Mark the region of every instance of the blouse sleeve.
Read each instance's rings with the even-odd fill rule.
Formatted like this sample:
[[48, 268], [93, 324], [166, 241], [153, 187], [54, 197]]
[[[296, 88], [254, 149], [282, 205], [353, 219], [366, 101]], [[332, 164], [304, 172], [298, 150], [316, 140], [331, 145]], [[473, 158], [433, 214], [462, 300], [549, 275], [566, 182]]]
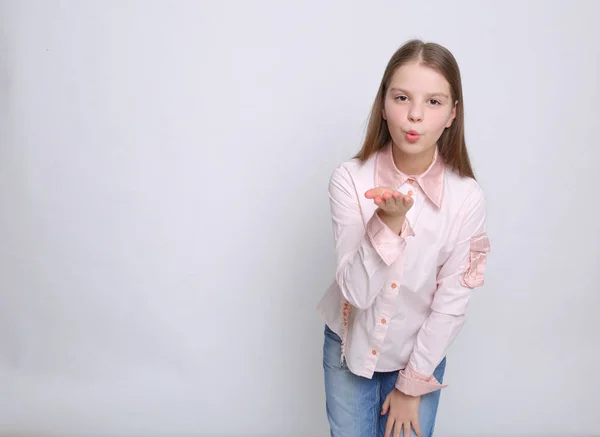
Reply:
[[474, 289], [483, 285], [488, 253], [491, 249], [486, 229], [486, 209], [484, 195], [479, 187], [468, 196], [459, 214], [462, 223], [455, 246], [437, 275], [437, 288], [431, 306], [431, 312], [418, 333], [415, 345], [406, 368], [399, 372], [396, 388], [405, 394], [419, 396], [446, 387], [438, 382], [433, 375], [434, 370], [444, 357], [449, 347], [464, 325], [468, 303]]
[[405, 236], [414, 235], [407, 218], [399, 235], [386, 226], [376, 212], [364, 223], [357, 192], [349, 172], [344, 166], [340, 166], [332, 174], [329, 186], [329, 194], [335, 245], [336, 269], [336, 278], [344, 298], [354, 307], [364, 309], [370, 307], [378, 294], [384, 287], [390, 267], [402, 254], [406, 246]]

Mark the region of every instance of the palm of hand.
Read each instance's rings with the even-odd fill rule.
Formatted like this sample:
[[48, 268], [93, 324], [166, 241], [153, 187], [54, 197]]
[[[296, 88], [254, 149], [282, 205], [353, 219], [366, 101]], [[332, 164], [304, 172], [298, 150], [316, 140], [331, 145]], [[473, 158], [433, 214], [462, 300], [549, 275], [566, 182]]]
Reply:
[[412, 191], [410, 191], [405, 195], [396, 190], [394, 190], [388, 187], [377, 187], [368, 190], [365, 194], [366, 199], [373, 199], [375, 204], [386, 214], [397, 216], [404, 216], [414, 204], [414, 200], [412, 197]]

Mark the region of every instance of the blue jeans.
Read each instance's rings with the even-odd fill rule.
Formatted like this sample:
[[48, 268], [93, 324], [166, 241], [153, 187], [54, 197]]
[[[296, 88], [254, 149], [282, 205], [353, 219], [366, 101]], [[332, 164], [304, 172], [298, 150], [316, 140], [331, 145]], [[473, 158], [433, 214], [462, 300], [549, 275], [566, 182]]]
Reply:
[[[386, 397], [394, 389], [398, 375], [398, 371], [388, 372], [375, 372], [371, 380], [351, 373], [345, 364], [340, 364], [341, 348], [341, 339], [329, 327], [325, 326], [323, 353], [323, 361], [325, 385], [327, 415], [330, 427], [331, 437], [384, 437], [388, 415], [381, 416], [381, 410]], [[419, 411], [419, 424], [423, 437], [431, 437], [433, 433], [440, 395], [440, 390], [421, 396]], [[434, 375], [438, 381], [442, 383], [445, 369], [446, 357], [435, 370]], [[412, 429], [410, 437], [417, 436]], [[401, 436], [406, 437], [402, 431]]]

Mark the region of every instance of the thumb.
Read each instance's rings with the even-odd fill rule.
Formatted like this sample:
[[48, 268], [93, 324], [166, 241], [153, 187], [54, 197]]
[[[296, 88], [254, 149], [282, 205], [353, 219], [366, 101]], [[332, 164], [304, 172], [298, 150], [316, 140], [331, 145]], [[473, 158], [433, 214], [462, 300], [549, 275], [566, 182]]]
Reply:
[[381, 415], [386, 415], [389, 408], [390, 402], [390, 398], [389, 394], [386, 398], [382, 407]]

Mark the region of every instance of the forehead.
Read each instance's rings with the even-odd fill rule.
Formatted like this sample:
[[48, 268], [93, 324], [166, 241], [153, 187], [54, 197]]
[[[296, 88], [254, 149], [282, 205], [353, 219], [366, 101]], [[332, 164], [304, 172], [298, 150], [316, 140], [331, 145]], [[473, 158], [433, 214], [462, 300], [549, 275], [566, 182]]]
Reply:
[[426, 94], [433, 93], [441, 93], [450, 94], [450, 85], [443, 75], [434, 69], [417, 62], [413, 62], [399, 67], [394, 73], [390, 81], [389, 88], [400, 88], [407, 91]]

